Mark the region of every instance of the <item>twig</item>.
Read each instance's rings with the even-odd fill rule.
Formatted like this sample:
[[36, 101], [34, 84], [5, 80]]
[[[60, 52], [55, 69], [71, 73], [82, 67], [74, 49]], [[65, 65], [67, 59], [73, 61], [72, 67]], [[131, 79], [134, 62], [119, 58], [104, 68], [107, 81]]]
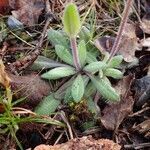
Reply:
[[114, 55], [119, 51], [119, 47], [121, 42], [122, 34], [125, 28], [126, 22], [127, 24], [128, 17], [130, 13], [130, 9], [132, 5], [132, 1], [134, 0], [127, 0], [127, 1], [123, 14], [122, 20], [118, 30], [118, 33], [112, 48], [111, 51], [110, 56], [107, 62], [109, 62]]
[[137, 112], [130, 115], [129, 116], [129, 117], [133, 117], [138, 116], [144, 112], [148, 110], [150, 110], [150, 107], [145, 107], [145, 108]]
[[129, 145], [124, 145], [124, 148], [129, 148], [132, 149], [130, 148], [135, 149], [139, 149], [146, 148], [150, 148], [150, 143], [140, 143], [142, 144], [138, 144], [134, 145], [135, 144]]
[[2, 59], [6, 52], [8, 47], [8, 43], [6, 42], [4, 42], [3, 45], [2, 49], [0, 49], [0, 59]]
[[66, 124], [69, 132], [70, 138], [71, 139], [73, 139], [74, 136], [73, 135], [72, 129], [68, 121], [64, 111], [61, 111], [61, 116], [63, 120]]
[[62, 137], [65, 132], [64, 130], [59, 136], [55, 142], [54, 145], [58, 144], [58, 143]]

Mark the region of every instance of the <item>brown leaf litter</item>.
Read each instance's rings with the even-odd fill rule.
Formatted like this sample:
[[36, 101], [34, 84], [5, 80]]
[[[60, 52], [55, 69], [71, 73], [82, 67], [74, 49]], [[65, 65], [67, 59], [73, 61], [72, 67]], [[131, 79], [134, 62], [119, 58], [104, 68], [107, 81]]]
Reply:
[[138, 106], [142, 106], [142, 105], [150, 100], [150, 76], [148, 75], [146, 76], [145, 76], [140, 79], [136, 79], [134, 83], [134, 87], [135, 95], [136, 105]]
[[[135, 51], [140, 49], [137, 47], [139, 46], [138, 43], [138, 39], [136, 35], [136, 29], [135, 25], [127, 23], [125, 27], [123, 34], [122, 32], [122, 37], [121, 42], [119, 46], [119, 52], [123, 57], [126, 62], [130, 62], [134, 61], [135, 57]], [[100, 38], [95, 40], [95, 46], [99, 49], [101, 53], [105, 53], [106, 51], [110, 52], [114, 43], [115, 39], [114, 37], [106, 36]]]
[[13, 91], [17, 97], [26, 98], [29, 100], [25, 102], [29, 105], [34, 106], [35, 106], [42, 100], [44, 96], [46, 96], [50, 93], [51, 89], [49, 84], [45, 81], [41, 79], [39, 75], [35, 74], [28, 75], [24, 76], [18, 76], [11, 74], [9, 74], [9, 76], [11, 79], [11, 86]]
[[134, 125], [132, 128], [136, 131], [142, 134], [145, 134], [145, 137], [148, 137], [146, 138], [150, 137], [150, 119], [148, 119], [146, 120], [141, 123], [137, 125]]
[[117, 130], [119, 126], [122, 122], [132, 111], [133, 106], [134, 102], [130, 92], [130, 88], [132, 81], [133, 80], [131, 76], [127, 76], [120, 80], [116, 87], [117, 91], [121, 94], [121, 100], [120, 102], [116, 104], [112, 104], [105, 107], [103, 111], [103, 116], [100, 118], [102, 123], [105, 127], [106, 129], [111, 130]]
[[0, 84], [2, 85], [6, 88], [8, 88], [10, 85], [10, 79], [7, 74], [5, 70], [5, 67], [3, 63], [2, 59], [0, 59]]
[[45, 7], [44, 0], [10, 0], [9, 3], [11, 7], [11, 8], [15, 9], [12, 11], [12, 15], [21, 22], [25, 25], [30, 26], [32, 26], [38, 23], [39, 16], [41, 15], [44, 8]]

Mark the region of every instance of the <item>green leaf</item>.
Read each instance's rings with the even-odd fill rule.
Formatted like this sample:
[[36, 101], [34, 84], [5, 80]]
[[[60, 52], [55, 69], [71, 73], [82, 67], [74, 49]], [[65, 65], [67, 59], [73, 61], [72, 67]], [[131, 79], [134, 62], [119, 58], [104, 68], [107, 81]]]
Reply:
[[111, 87], [106, 80], [97, 78], [93, 76], [89, 77], [91, 78], [91, 80], [96, 88], [104, 98], [110, 101], [115, 102], [120, 100], [120, 98], [119, 93], [118, 95], [114, 88]]
[[71, 93], [73, 98], [75, 102], [79, 102], [83, 96], [84, 92], [84, 82], [81, 75], [78, 75], [72, 85], [71, 89]]
[[47, 72], [42, 75], [41, 77], [47, 79], [53, 79], [51, 80], [56, 79], [57, 79], [65, 77], [72, 75], [76, 73], [75, 69], [72, 67], [68, 67], [70, 66], [66, 67], [68, 66], [64, 67], [58, 67]]
[[64, 103], [68, 104], [69, 102], [73, 101], [72, 95], [71, 92], [71, 88], [70, 87], [66, 89], [66, 92], [64, 98]]
[[66, 48], [70, 47], [69, 46], [69, 44], [65, 36], [59, 31], [51, 29], [49, 29], [47, 35], [48, 33], [48, 39], [53, 45], [53, 46], [57, 45], [61, 45], [65, 47]]
[[[60, 99], [60, 100], [64, 98], [66, 91], [66, 89], [72, 86], [72, 84], [75, 78], [75, 76], [72, 77], [61, 86], [54, 94], [54, 96], [56, 99]], [[71, 89], [72, 88], [70, 88], [70, 89]]]
[[81, 39], [85, 39], [83, 40], [87, 42], [90, 40], [91, 36], [91, 34], [89, 30], [84, 26], [81, 28], [80, 34], [79, 32], [79, 36]]
[[35, 111], [37, 114], [44, 115], [50, 115], [52, 112], [53, 114], [59, 105], [60, 103], [60, 101], [55, 99], [53, 96], [53, 94], [48, 95], [50, 96], [45, 97], [35, 109]]
[[81, 26], [80, 18], [76, 5], [72, 3], [69, 3], [66, 7], [64, 12], [62, 21], [63, 21], [64, 28], [69, 37], [76, 37], [80, 30]]
[[95, 55], [90, 52], [87, 52], [87, 56], [86, 61], [88, 63], [96, 62], [97, 60]]
[[56, 45], [55, 48], [57, 56], [63, 61], [71, 65], [75, 64], [73, 62], [73, 58], [71, 54], [64, 46], [60, 45]]
[[84, 87], [86, 87], [90, 79], [87, 75], [82, 75], [82, 78], [84, 83]]
[[[95, 129], [96, 124], [94, 119], [91, 121], [87, 121], [81, 124], [81, 128], [84, 132], [82, 133], [89, 133], [88, 130], [89, 132], [89, 130], [94, 128]], [[87, 131], [87, 132], [86, 132], [86, 131]]]
[[96, 101], [95, 103], [91, 97], [88, 97], [87, 100], [87, 104], [89, 111], [93, 114], [98, 115], [98, 114], [100, 111], [100, 109], [96, 103]]
[[95, 92], [96, 94], [96, 89], [92, 82], [89, 82], [89, 83], [86, 87], [85, 91], [84, 96], [87, 98], [94, 94]]
[[104, 75], [110, 77], [117, 79], [121, 79], [123, 77], [123, 73], [117, 69], [112, 68], [108, 68], [104, 71]]
[[101, 61], [97, 62], [93, 62], [84, 67], [84, 70], [88, 72], [94, 73], [105, 68], [107, 66], [106, 63], [105, 63]]
[[110, 56], [110, 54], [109, 53], [105, 51], [104, 53], [103, 51], [104, 55], [103, 62], [105, 62], [105, 64], [108, 60]]
[[62, 64], [58, 62], [43, 56], [38, 56], [38, 57], [34, 62], [31, 68], [33, 69], [31, 70], [39, 70], [52, 68], [59, 67], [63, 67], [67, 65], [63, 64]]
[[86, 45], [84, 41], [85, 40], [83, 40], [79, 42], [78, 48], [79, 58], [81, 65], [82, 66], [84, 66], [86, 59]]
[[[33, 118], [30, 118], [31, 121], [30, 122], [43, 123], [43, 124], [51, 124], [51, 125], [57, 125], [57, 126], [66, 127], [66, 125], [63, 123], [54, 119], [49, 117], [47, 119], [46, 117], [42, 117], [40, 116], [38, 117], [37, 115], [36, 117]], [[40, 117], [40, 118], [39, 118]]]
[[119, 66], [121, 63], [123, 59], [123, 56], [121, 55], [116, 55], [118, 56], [114, 56], [108, 64], [108, 66], [112, 68], [116, 68], [119, 67]]
[[111, 83], [109, 79], [105, 76], [103, 76], [103, 78], [107, 83], [108, 84], [111, 86]]

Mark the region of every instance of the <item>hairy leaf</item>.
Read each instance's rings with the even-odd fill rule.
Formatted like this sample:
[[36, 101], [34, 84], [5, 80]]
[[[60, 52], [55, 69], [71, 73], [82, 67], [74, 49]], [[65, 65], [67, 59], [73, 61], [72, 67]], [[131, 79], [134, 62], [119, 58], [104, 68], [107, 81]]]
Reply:
[[88, 72], [94, 73], [105, 68], [107, 66], [106, 63], [102, 62], [98, 61], [100, 62], [95, 62], [91, 63], [84, 67], [84, 70]]
[[118, 56], [114, 56], [110, 62], [109, 61], [108, 66], [112, 68], [116, 68], [119, 67], [119, 66], [121, 63], [123, 59], [123, 56], [121, 55], [116, 55]]
[[92, 82], [90, 82], [86, 87], [84, 95], [86, 96], [84, 97], [88, 97], [87, 98], [96, 92], [96, 89]]
[[89, 30], [84, 26], [81, 28], [81, 30], [79, 34], [80, 38], [85, 40], [87, 42], [90, 40], [91, 36], [91, 34]]
[[73, 100], [71, 92], [71, 88], [69, 86], [66, 90], [66, 92], [64, 98], [64, 103], [68, 103], [67, 104]]
[[91, 52], [87, 52], [87, 56], [86, 61], [88, 63], [96, 62], [97, 60], [95, 56], [95, 54], [94, 56]]
[[59, 62], [53, 60], [43, 56], [38, 56], [38, 57], [33, 64], [31, 68], [33, 69], [31, 70], [37, 70], [46, 69], [58, 67], [62, 67], [67, 66], [67, 65], [59, 63]]
[[73, 58], [71, 54], [64, 46], [60, 45], [56, 45], [55, 48], [57, 55], [61, 60], [71, 65], [73, 65]]
[[72, 75], [76, 73], [75, 69], [72, 67], [68, 67], [70, 66], [66, 67], [58, 67], [47, 72], [42, 75], [41, 77], [47, 79], [57, 79], [65, 77]]
[[87, 56], [86, 49], [86, 45], [83, 39], [82, 42], [81, 40], [78, 46], [79, 59], [82, 67], [83, 66], [84, 66], [86, 59], [86, 54]]
[[77, 36], [77, 35], [79, 32], [81, 27], [80, 18], [76, 5], [72, 3], [69, 3], [66, 7], [64, 12], [62, 22], [63, 20], [64, 28], [69, 37], [73, 37]]
[[84, 92], [84, 82], [81, 75], [78, 75], [75, 80], [73, 84], [72, 83], [71, 92], [72, 96], [75, 102], [79, 102], [83, 96]]
[[50, 94], [50, 95], [44, 98], [39, 105], [35, 108], [35, 112], [38, 114], [43, 115], [49, 115], [54, 112], [59, 105], [60, 103], [60, 101], [55, 99], [53, 96], [53, 94]]
[[49, 29], [47, 32], [48, 36], [48, 40], [55, 46], [56, 45], [61, 45], [65, 47], [66, 48], [70, 47], [69, 46], [69, 44], [65, 36], [59, 31], [53, 29]]
[[100, 108], [98, 106], [93, 100], [91, 97], [88, 97], [87, 99], [87, 103], [89, 111], [93, 114], [98, 115], [99, 111], [100, 113]]
[[91, 80], [96, 88], [104, 98], [110, 101], [115, 102], [120, 100], [120, 97], [114, 89], [114, 88], [111, 87], [106, 80], [97, 78], [93, 76], [89, 77], [91, 78]]
[[117, 79], [121, 79], [123, 77], [123, 73], [117, 69], [111, 68], [107, 68], [104, 72], [105, 76], [111, 77]]

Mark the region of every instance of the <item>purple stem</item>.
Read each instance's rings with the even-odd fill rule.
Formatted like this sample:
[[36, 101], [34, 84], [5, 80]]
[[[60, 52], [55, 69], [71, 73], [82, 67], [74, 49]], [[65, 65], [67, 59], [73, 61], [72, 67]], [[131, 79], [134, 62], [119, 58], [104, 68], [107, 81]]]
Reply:
[[128, 17], [130, 13], [130, 9], [132, 5], [132, 1], [134, 0], [127, 0], [127, 2], [125, 8], [123, 12], [123, 15], [122, 20], [119, 27], [117, 36], [114, 43], [112, 48], [110, 54], [109, 58], [107, 62], [109, 62], [111, 59], [119, 50], [120, 43], [122, 38], [122, 34], [125, 28], [126, 22], [127, 24]]
[[76, 39], [77, 38], [74, 37], [70, 38], [71, 46], [73, 58], [74, 64], [76, 68], [77, 72], [78, 71], [81, 69], [81, 65], [80, 64], [78, 52]]

